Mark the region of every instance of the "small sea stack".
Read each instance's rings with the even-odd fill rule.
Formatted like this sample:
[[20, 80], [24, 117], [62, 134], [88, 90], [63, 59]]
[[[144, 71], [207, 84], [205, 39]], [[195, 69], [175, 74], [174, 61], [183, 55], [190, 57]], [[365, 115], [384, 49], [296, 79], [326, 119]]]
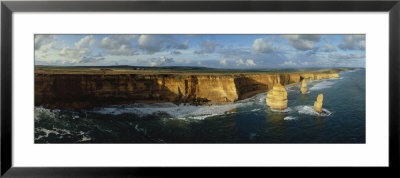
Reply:
[[323, 97], [323, 94], [319, 94], [316, 101], [314, 103], [314, 110], [319, 113], [322, 113]]
[[273, 109], [279, 110], [283, 110], [287, 108], [287, 101], [288, 103], [287, 96], [287, 92], [285, 88], [285, 87], [278, 83], [279, 84], [275, 84], [272, 89], [268, 92], [266, 99], [266, 104]]
[[312, 82], [314, 81], [312, 77], [309, 79], [310, 83], [314, 83]]
[[307, 83], [305, 79], [303, 79], [302, 82], [300, 90], [302, 94], [307, 93], [308, 89], [307, 88]]

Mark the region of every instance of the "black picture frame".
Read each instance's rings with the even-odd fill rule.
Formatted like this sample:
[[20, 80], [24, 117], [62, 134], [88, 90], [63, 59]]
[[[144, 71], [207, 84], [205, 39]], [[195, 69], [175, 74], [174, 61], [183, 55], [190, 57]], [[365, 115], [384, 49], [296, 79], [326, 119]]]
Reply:
[[[183, 174], [187, 171], [197, 175], [206, 175], [213, 171], [233, 174], [241, 172], [261, 173], [262, 174], [274, 172], [289, 173], [294, 171], [288, 171], [281, 168], [245, 168], [222, 168], [218, 169], [212, 168], [183, 168], [183, 172], [177, 168], [155, 167], [138, 168], [122, 167], [114, 168], [94, 167], [86, 168], [82, 167], [68, 168], [21, 168], [12, 166], [12, 67], [12, 22], [13, 12], [104, 12], [143, 11], [160, 11], [164, 12], [181, 11], [224, 11], [228, 12], [241, 11], [270, 11], [279, 12], [283, 11], [310, 12], [314, 11], [329, 12], [389, 12], [389, 107], [389, 167], [359, 168], [340, 168], [348, 171], [359, 172], [382, 171], [396, 173], [399, 166], [399, 112], [400, 90], [399, 86], [400, 74], [400, 1], [379, 1], [373, 0], [371, 1], [1, 1], [1, 8], [1, 129], [1, 175], [8, 177], [116, 177], [143, 176], [159, 176]], [[309, 168], [301, 169], [297, 168], [286, 168], [293, 169], [297, 173], [304, 173], [311, 174]], [[316, 168], [328, 171], [330, 175], [339, 175], [338, 171], [333, 171], [329, 168]]]

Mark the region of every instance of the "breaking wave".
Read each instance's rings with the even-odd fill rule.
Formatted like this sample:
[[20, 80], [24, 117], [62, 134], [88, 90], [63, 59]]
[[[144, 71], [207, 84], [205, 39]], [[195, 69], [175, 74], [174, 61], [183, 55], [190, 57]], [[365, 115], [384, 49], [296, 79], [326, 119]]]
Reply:
[[[227, 114], [233, 114], [232, 110], [252, 105], [265, 105], [265, 101], [266, 93], [261, 93], [249, 98], [238, 101], [234, 103], [226, 104], [222, 104], [202, 105], [198, 106], [187, 104], [162, 103], [152, 104], [136, 104], [120, 106], [115, 106], [100, 108], [95, 109], [90, 112], [101, 114], [105, 114], [118, 115], [128, 113], [132, 113], [137, 115], [141, 117], [148, 115], [152, 115], [158, 113], [163, 113], [168, 114], [169, 118], [190, 119], [201, 120], [210, 117]], [[250, 111], [257, 111], [261, 109], [254, 109]]]
[[58, 110], [54, 110], [48, 109], [41, 107], [35, 107], [34, 118], [36, 120], [41, 120], [43, 117], [44, 116], [52, 118], [55, 118], [57, 113], [59, 112]]
[[283, 119], [286, 120], [296, 120], [298, 118], [291, 116], [287, 116]]
[[132, 113], [142, 117], [147, 115], [151, 115], [157, 113], [165, 113], [174, 118], [181, 118], [190, 117], [196, 119], [198, 118], [195, 116], [200, 116], [200, 118], [204, 118], [220, 114], [223, 114], [228, 111], [234, 109], [239, 106], [235, 104], [221, 105], [200, 106], [188, 105], [180, 104], [182, 105], [176, 105], [172, 103], [162, 103], [155, 105], [150, 104], [140, 105], [134, 104], [136, 105], [130, 105], [123, 107], [108, 107], [95, 110], [90, 112], [101, 114], [121, 115], [119, 114]]
[[[36, 135], [34, 139], [36, 141], [38, 141], [42, 139], [46, 139], [50, 137], [50, 133], [51, 134], [55, 135], [53, 137], [60, 139], [68, 137], [70, 135], [75, 134], [81, 136], [79, 140], [76, 141], [79, 142], [84, 142], [91, 141], [92, 139], [86, 132], [80, 131], [77, 133], [72, 133], [70, 130], [57, 128], [53, 127], [51, 130], [44, 128], [40, 127], [36, 127], [38, 128], [35, 128], [35, 133], [39, 133], [38, 134], [39, 135], [34, 134]], [[40, 136], [39, 132], [40, 133], [42, 133]]]
[[285, 108], [287, 109], [281, 110], [280, 110], [269, 108], [272, 112], [286, 113], [291, 111], [293, 110], [289, 107]]
[[304, 105], [302, 106], [296, 106], [295, 109], [299, 112], [297, 113], [303, 114], [315, 116], [330, 116], [332, 113], [328, 110], [323, 108], [322, 111], [322, 113], [319, 113], [314, 110], [313, 106], [308, 106]]
[[[229, 114], [236, 113], [238, 108], [249, 106], [253, 106], [257, 107], [250, 112], [260, 111], [259, 106], [265, 106], [266, 93], [261, 93], [249, 98], [238, 101], [234, 103], [223, 104], [201, 105], [198, 106], [189, 104], [160, 103], [151, 104], [137, 103], [128, 105], [112, 106], [97, 108], [90, 110], [85, 111], [84, 115], [90, 113], [109, 115], [134, 114], [140, 117], [151, 115], [165, 114], [161, 117], [169, 118], [190, 119], [201, 120], [210, 117]], [[35, 120], [39, 120], [42, 118], [56, 118], [60, 114], [60, 110], [56, 110], [48, 109], [41, 107], [35, 107]], [[72, 113], [71, 119], [80, 119], [79, 115]]]
[[299, 91], [299, 87], [295, 86], [290, 86], [292, 87], [285, 87], [287, 92], [298, 92]]
[[310, 90], [314, 91], [315, 90], [319, 90], [329, 88], [333, 86], [331, 85], [333, 85], [337, 82], [329, 81], [324, 81], [320, 82], [316, 84], [309, 89]]

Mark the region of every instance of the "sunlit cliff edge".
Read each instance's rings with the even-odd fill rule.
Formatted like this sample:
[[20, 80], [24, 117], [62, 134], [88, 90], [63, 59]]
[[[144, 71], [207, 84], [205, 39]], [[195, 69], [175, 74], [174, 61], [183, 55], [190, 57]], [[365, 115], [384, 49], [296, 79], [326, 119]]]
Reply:
[[266, 92], [272, 88], [274, 84], [280, 83], [281, 85], [285, 85], [299, 83], [303, 78], [307, 79], [318, 80], [339, 77], [339, 72], [350, 69], [331, 69], [307, 71], [295, 72], [256, 72], [252, 73], [242, 72], [222, 73], [204, 72], [175, 72], [128, 70], [104, 69], [93, 69], [82, 71], [62, 69], [35, 68], [35, 105], [50, 108], [63, 108], [74, 109], [89, 108], [98, 106], [140, 103], [153, 103], [170, 102], [179, 103], [202, 104], [225, 103], [245, 99], [260, 93]]

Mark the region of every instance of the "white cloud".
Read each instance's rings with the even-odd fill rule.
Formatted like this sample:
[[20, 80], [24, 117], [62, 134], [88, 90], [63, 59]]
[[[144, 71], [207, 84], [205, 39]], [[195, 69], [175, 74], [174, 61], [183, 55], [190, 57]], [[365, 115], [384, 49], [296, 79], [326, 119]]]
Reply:
[[68, 58], [74, 59], [79, 58], [81, 54], [86, 54], [88, 51], [85, 49], [78, 49], [65, 47], [61, 49], [59, 53], [61, 55], [59, 56], [64, 56]]
[[219, 63], [224, 66], [228, 65], [227, 62], [227, 60], [226, 59], [222, 59], [222, 61], [221, 59]]
[[183, 54], [179, 51], [171, 51], [170, 54], [174, 55], [178, 55]]
[[171, 63], [175, 62], [174, 61], [173, 58], [166, 58], [165, 56], [161, 56], [161, 57], [153, 59], [151, 59], [150, 66], [160, 66], [165, 65]]
[[358, 53], [354, 54], [345, 54], [336, 53], [332, 54], [329, 54], [328, 57], [334, 59], [358, 59], [365, 58], [365, 54]]
[[56, 39], [55, 35], [35, 35], [34, 38], [34, 49], [37, 50], [43, 50], [45, 51], [52, 47], [54, 47], [56, 44]]
[[332, 51], [336, 51], [336, 48], [332, 45], [328, 43], [325, 43], [324, 46], [326, 49], [325, 51], [329, 52]]
[[320, 40], [322, 36], [320, 35], [282, 35], [287, 41], [289, 45], [290, 45], [296, 49], [304, 51], [306, 50], [310, 50], [314, 48], [314, 43], [320, 41]]
[[161, 51], [161, 50], [163, 47], [163, 43], [164, 43], [162, 39], [155, 35], [140, 35], [139, 39], [138, 40], [138, 44], [139, 48], [145, 51], [149, 54], [153, 54], [153, 53]]
[[292, 40], [292, 46], [299, 50], [309, 50], [314, 48], [314, 42], [310, 41], [301, 40], [294, 42]]
[[214, 42], [209, 40], [205, 40], [207, 41], [203, 41], [200, 45], [201, 49], [199, 50], [194, 51], [195, 54], [205, 54], [212, 53], [216, 50], [215, 49], [219, 44], [216, 42]]
[[258, 52], [266, 53], [273, 52], [273, 46], [272, 42], [265, 38], [259, 38], [255, 40], [254, 41], [252, 46], [253, 50], [254, 50]]
[[86, 36], [77, 42], [75, 44], [75, 48], [79, 49], [82, 48], [91, 48], [94, 43], [95, 43], [95, 39], [93, 35], [88, 35], [90, 36]]
[[307, 66], [311, 66], [313, 64], [311, 62], [305, 61], [300, 63], [302, 64], [300, 65]]
[[76, 62], [81, 63], [94, 63], [99, 62], [105, 59], [104, 57], [100, 56], [95, 57], [93, 56], [87, 57], [85, 56], [81, 58], [82, 59]]
[[283, 66], [289, 66], [290, 67], [298, 65], [294, 62], [292, 61], [285, 61], [285, 62], [280, 65]]
[[242, 59], [238, 59], [237, 61], [236, 59], [236, 64], [237, 66], [244, 65], [244, 61]]
[[314, 35], [304, 34], [302, 35], [283, 35], [286, 39], [291, 40], [304, 40], [317, 42], [320, 41], [320, 40], [322, 36], [320, 35]]
[[95, 39], [93, 35], [88, 35], [90, 36], [86, 36], [75, 43], [73, 48], [65, 47], [61, 48], [59, 55], [62, 56], [66, 57], [70, 59], [77, 60], [82, 57], [90, 54], [92, 50], [92, 46], [95, 42]]
[[177, 43], [173, 46], [177, 49], [187, 49], [189, 45], [189, 40], [184, 41], [186, 42], [181, 43]]
[[251, 59], [248, 59], [244, 61], [245, 60], [239, 59], [237, 60], [236, 61], [236, 65], [239, 66], [244, 66], [251, 67], [256, 66], [255, 62]]
[[344, 36], [340, 44], [339, 43], [339, 48], [340, 48], [344, 50], [365, 50], [365, 35], [344, 35]]
[[57, 40], [55, 35], [35, 35], [34, 38], [34, 52], [35, 60], [47, 60], [47, 59], [50, 55], [50, 51], [56, 48]]
[[182, 43], [180, 42], [172, 36], [170, 35], [140, 35], [139, 39], [138, 40], [138, 44], [139, 48], [143, 50], [148, 54], [154, 54], [154, 53], [162, 51], [166, 49], [179, 49], [181, 50], [188, 49], [190, 41], [188, 40], [187, 40]]
[[246, 60], [246, 61], [245, 65], [249, 67], [254, 66], [256, 66], [255, 62], [253, 60], [250, 59]]
[[131, 56], [136, 54], [137, 50], [135, 48], [131, 43], [131, 41], [137, 38], [137, 35], [109, 35], [111, 36], [104, 37], [100, 42], [98, 46], [100, 48], [104, 48], [105, 52], [111, 55]]

